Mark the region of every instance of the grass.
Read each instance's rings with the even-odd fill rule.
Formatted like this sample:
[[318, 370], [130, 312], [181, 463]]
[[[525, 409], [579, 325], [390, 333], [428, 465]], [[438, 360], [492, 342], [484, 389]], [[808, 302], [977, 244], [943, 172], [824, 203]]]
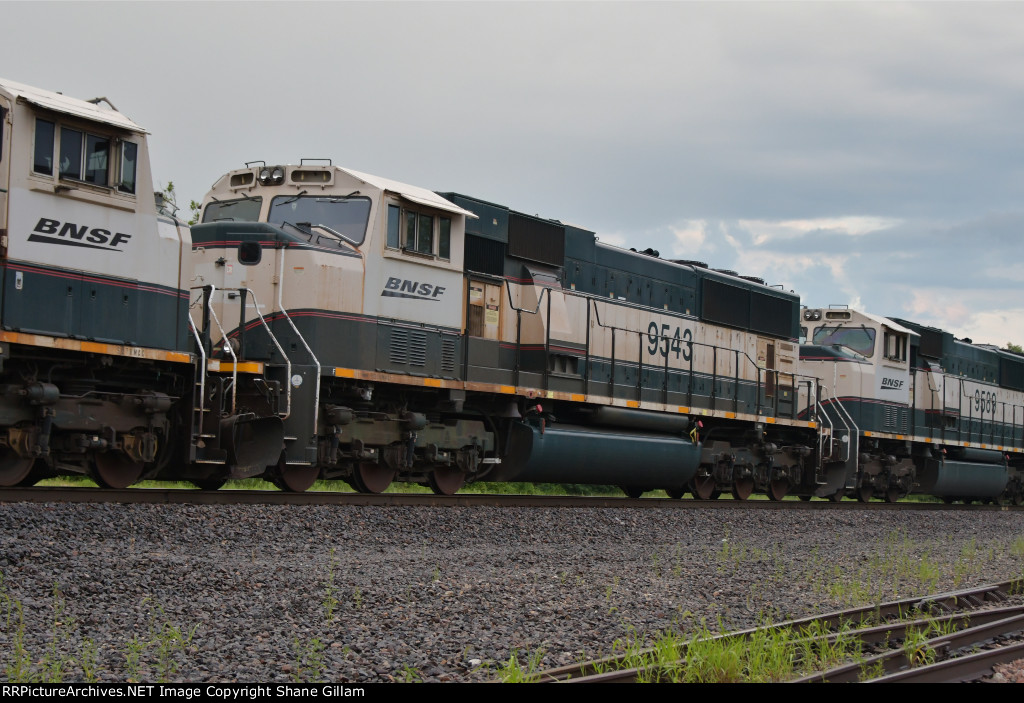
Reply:
[[[513, 495], [594, 496], [623, 497], [623, 492], [618, 486], [581, 484], [550, 484], [519, 482], [476, 482], [468, 484], [459, 490], [461, 494]], [[220, 490], [260, 490], [279, 491], [277, 487], [262, 478], [228, 480]], [[96, 483], [86, 476], [60, 476], [39, 481], [39, 486], [60, 487], [97, 487]], [[145, 480], [133, 485], [137, 489], [159, 489], [200, 490], [189, 481], [163, 481]], [[308, 491], [317, 492], [357, 493], [348, 484], [340, 480], [318, 480]], [[428, 494], [432, 491], [428, 486], [411, 483], [395, 482], [383, 492], [389, 494]], [[912, 502], [940, 503], [940, 499], [923, 495], [910, 495], [903, 499]], [[652, 490], [644, 493], [644, 498], [669, 498], [665, 490]], [[767, 495], [753, 494], [749, 500], [767, 500]], [[787, 496], [784, 500], [798, 500], [797, 496]]]
[[504, 683], [533, 683], [539, 681], [540, 666], [544, 655], [543, 649], [538, 649], [526, 656], [526, 660], [521, 663], [518, 650], [513, 650], [508, 661], [498, 666], [496, 672], [499, 680]]
[[[618, 659], [617, 670], [635, 670], [638, 683], [706, 683], [781, 682], [849, 660], [859, 655], [860, 651], [849, 627], [842, 627], [838, 633], [830, 631], [824, 624], [817, 622], [800, 629], [767, 626], [757, 629], [747, 637], [716, 636], [703, 624], [691, 638], [670, 632], [657, 633], [649, 644], [631, 628], [626, 636], [613, 641], [611, 656]], [[536, 672], [522, 666], [518, 671], [510, 671], [511, 667], [520, 665], [514, 655], [501, 669], [503, 681], [536, 680]], [[605, 673], [614, 669], [611, 664], [598, 668], [597, 673]]]
[[[27, 627], [22, 603], [10, 593], [0, 572], [0, 609], [3, 631], [9, 643], [6, 654], [0, 652], [7, 683], [62, 683], [67, 679], [95, 682], [100, 678], [99, 649], [91, 638], [82, 636], [77, 621], [66, 612], [66, 601], [57, 583], [52, 588], [52, 611], [49, 627], [49, 640], [42, 655], [37, 655], [30, 651], [26, 643]], [[163, 683], [171, 681], [178, 672], [181, 660], [189, 651], [198, 626], [183, 628], [173, 623], [158, 603], [146, 599], [142, 602], [149, 605], [148, 632], [142, 637], [136, 634], [126, 642], [123, 653], [124, 669], [120, 672], [110, 672], [127, 683], [151, 680]], [[72, 643], [76, 640], [81, 641], [76, 654]]]
[[[459, 493], [472, 494], [528, 495], [572, 495], [623, 496], [622, 491], [614, 486], [575, 484], [538, 484], [522, 482], [499, 483], [480, 482], [468, 484]], [[279, 491], [277, 487], [264, 479], [254, 478], [239, 480], [228, 480], [220, 490], [260, 490]], [[84, 476], [61, 476], [40, 481], [38, 486], [61, 487], [98, 487], [93, 480]], [[145, 480], [133, 485], [134, 489], [169, 489], [200, 490], [189, 481], [161, 481]], [[313, 492], [357, 493], [346, 482], [338, 480], [318, 480], [308, 491]], [[384, 493], [430, 494], [431, 488], [417, 484], [395, 482]], [[644, 494], [651, 497], [668, 497], [663, 491], [654, 491]]]

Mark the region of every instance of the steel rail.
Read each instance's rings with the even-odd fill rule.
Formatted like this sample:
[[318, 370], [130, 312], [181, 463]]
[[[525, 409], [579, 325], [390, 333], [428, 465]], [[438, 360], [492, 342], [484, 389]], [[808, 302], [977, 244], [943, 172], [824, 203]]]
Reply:
[[[756, 632], [788, 629], [797, 631], [816, 622], [834, 631], [845, 625], [903, 617], [912, 612], [930, 612], [937, 609], [952, 610], [965, 607], [975, 608], [989, 601], [1003, 602], [1009, 592], [1018, 593], [1024, 590], [1024, 579], [1017, 579], [957, 591], [899, 600], [876, 605], [870, 605], [787, 621], [764, 627], [750, 628], [709, 637], [706, 641], [727, 641], [737, 639], [747, 639]], [[543, 671], [537, 675], [540, 682], [596, 683], [623, 682], [635, 682], [642, 671], [633, 667], [607, 671], [624, 665], [628, 657], [651, 655], [655, 649], [650, 648], [630, 655], [611, 656], [600, 659]], [[685, 660], [686, 643], [680, 647], [680, 658], [676, 665]], [[653, 673], [647, 668], [646, 673]]]
[[903, 671], [869, 681], [866, 683], [924, 682], [941, 683], [961, 682], [978, 680], [992, 673], [992, 668], [997, 664], [1013, 661], [1024, 658], [1024, 642], [947, 660], [934, 664]]
[[941, 503], [874, 503], [784, 500], [776, 502], [767, 500], [707, 500], [656, 498], [631, 498], [616, 496], [570, 496], [463, 493], [452, 496], [440, 496], [424, 493], [367, 494], [338, 491], [310, 491], [298, 493], [280, 491], [268, 485], [268, 489], [232, 489], [208, 490], [154, 487], [118, 489], [82, 487], [0, 487], [0, 502], [199, 504], [222, 505], [239, 504], [348, 505], [400, 505], [554, 507], [592, 507], [683, 510], [704, 509], [727, 510], [812, 510], [867, 511], [880, 510], [940, 511], [972, 510], [977, 511], [1016, 511], [1024, 508], [1009, 506], [981, 505], [952, 505]]
[[[951, 665], [955, 660], [950, 653], [990, 641], [997, 637], [1024, 631], [1024, 606], [1014, 606], [1005, 608], [950, 615], [940, 618], [930, 619], [873, 628], [871, 632], [859, 632], [854, 633], [865, 645], [880, 642], [887, 636], [897, 640], [905, 639], [908, 630], [934, 623], [955, 624], [959, 622], [965, 626], [961, 629], [934, 637], [915, 646], [916, 651], [931, 651], [941, 653], [945, 660], [933, 666], [944, 664]], [[928, 667], [915, 667], [906, 651], [900, 648], [878, 654], [858, 662], [846, 664], [795, 679], [789, 683], [828, 682], [835, 683], [863, 681], [863, 671], [879, 667], [887, 674], [869, 680], [889, 679], [893, 675], [909, 675], [910, 670], [917, 671]]]

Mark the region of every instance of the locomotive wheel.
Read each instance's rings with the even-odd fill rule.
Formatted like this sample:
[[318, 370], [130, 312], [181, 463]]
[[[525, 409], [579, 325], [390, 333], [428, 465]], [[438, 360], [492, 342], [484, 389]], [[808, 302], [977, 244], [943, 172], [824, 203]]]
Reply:
[[210, 479], [195, 479], [189, 480], [193, 485], [202, 490], [213, 491], [220, 489], [227, 481], [224, 479], [208, 478]]
[[744, 478], [733, 481], [732, 494], [733, 498], [737, 500], [747, 500], [752, 493], [754, 488], [754, 482], [753, 478]]
[[289, 466], [285, 465], [282, 458], [278, 465], [278, 478], [273, 482], [280, 490], [288, 492], [304, 492], [314, 485], [319, 476], [320, 469], [317, 465], [303, 466]]
[[34, 461], [32, 458], [20, 458], [16, 452], [8, 447], [4, 447], [0, 452], [0, 486], [6, 487], [19, 485], [29, 477]]
[[377, 463], [371, 462], [361, 462], [356, 466], [353, 478], [357, 489], [360, 493], [377, 494], [382, 493], [391, 485], [396, 473], [394, 469], [390, 469]]
[[465, 479], [465, 473], [456, 469], [445, 467], [439, 467], [429, 474], [428, 480], [431, 490], [438, 495], [453, 495], [464, 485]]
[[122, 452], [114, 451], [98, 452], [94, 458], [94, 466], [93, 477], [101, 487], [116, 489], [126, 488], [135, 483], [140, 479], [143, 469], [143, 463], [134, 460]]
[[1019, 492], [1015, 492], [1012, 497], [1012, 501], [1013, 505], [1018, 506], [1022, 505], [1024, 502], [1024, 496]]
[[675, 499], [682, 499], [686, 492], [686, 489], [683, 487], [673, 487], [664, 489], [666, 493], [670, 498]]
[[884, 501], [888, 503], [894, 503], [899, 501], [904, 495], [901, 490], [897, 487], [891, 487], [887, 489], [884, 497]]
[[811, 495], [804, 494], [799, 496], [799, 499], [803, 502], [808, 502], [812, 499]]
[[693, 493], [696, 498], [703, 500], [716, 500], [720, 494], [720, 491], [716, 490], [716, 482], [711, 476], [703, 477], [698, 476], [693, 479]]
[[837, 503], [841, 502], [845, 496], [845, 491], [842, 487], [834, 493], [828, 496], [828, 499], [830, 502]]
[[873, 496], [874, 492], [873, 486], [867, 485], [862, 485], [857, 488], [856, 493], [857, 500], [860, 502], [865, 503], [869, 502]]
[[770, 500], [775, 501], [780, 501], [789, 493], [789, 485], [788, 481], [782, 480], [771, 480], [769, 484], [767, 493]]
[[645, 489], [635, 486], [620, 486], [621, 490], [630, 498], [635, 499], [639, 499], [642, 495]]

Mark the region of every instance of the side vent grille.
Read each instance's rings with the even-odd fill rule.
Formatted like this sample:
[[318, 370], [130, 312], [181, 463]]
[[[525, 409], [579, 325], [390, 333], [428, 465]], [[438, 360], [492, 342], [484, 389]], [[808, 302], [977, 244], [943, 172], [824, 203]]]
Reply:
[[442, 351], [441, 364], [442, 372], [453, 374], [455, 371], [456, 347], [455, 340], [445, 338], [442, 342]]
[[417, 366], [422, 367], [426, 366], [427, 350], [427, 344], [426, 335], [424, 332], [414, 331], [410, 333], [409, 344], [409, 357], [408, 364], [411, 366]]
[[902, 408], [898, 408], [891, 406], [885, 406], [883, 412], [883, 425], [885, 429], [899, 433], [904, 433], [908, 431], [908, 411]]
[[392, 329], [390, 339], [390, 352], [389, 361], [393, 364], [409, 364], [409, 346], [408, 331], [399, 329]]

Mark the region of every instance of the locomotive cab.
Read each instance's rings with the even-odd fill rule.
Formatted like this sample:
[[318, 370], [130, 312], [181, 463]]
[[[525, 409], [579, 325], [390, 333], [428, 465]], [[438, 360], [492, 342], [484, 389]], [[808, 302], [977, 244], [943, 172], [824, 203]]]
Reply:
[[170, 216], [158, 212], [154, 203], [146, 131], [103, 99], [83, 101], [0, 78], [0, 334], [4, 393], [0, 397], [0, 486], [28, 482], [57, 473], [88, 474], [102, 484], [124, 487], [146, 475], [154, 475], [172, 462], [174, 402], [191, 392], [192, 361], [187, 322], [187, 298], [182, 291], [181, 247], [189, 231]]
[[908, 442], [904, 441], [913, 421], [911, 401], [914, 390], [909, 364], [909, 348], [917, 333], [889, 319], [835, 305], [827, 309], [805, 309], [802, 318], [810, 331], [808, 343], [801, 346], [801, 362], [805, 370], [823, 379], [821, 405], [833, 436], [844, 443], [843, 451], [834, 453], [847, 464], [847, 482], [841, 493], [849, 491], [862, 500], [877, 496], [893, 501], [913, 490], [915, 473]]

